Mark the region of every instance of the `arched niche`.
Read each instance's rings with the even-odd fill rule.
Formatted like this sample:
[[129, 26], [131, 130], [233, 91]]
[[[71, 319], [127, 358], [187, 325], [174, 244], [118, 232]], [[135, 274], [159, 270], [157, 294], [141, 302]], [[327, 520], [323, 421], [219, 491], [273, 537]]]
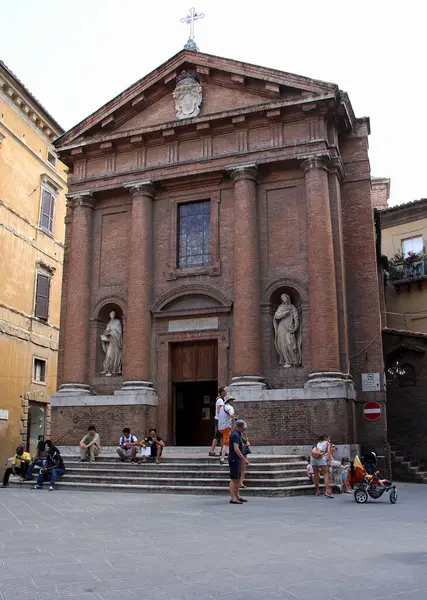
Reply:
[[94, 318], [92, 319], [94, 323], [96, 332], [96, 374], [98, 377], [101, 373], [105, 355], [102, 347], [101, 338], [102, 335], [105, 331], [107, 325], [110, 320], [110, 316], [112, 312], [115, 312], [116, 316], [121, 322], [123, 327], [124, 314], [121, 305], [114, 301], [107, 301], [103, 304], [101, 304], [97, 307], [97, 311]]
[[303, 354], [304, 350], [303, 338], [306, 325], [304, 313], [305, 313], [307, 295], [304, 287], [297, 281], [282, 279], [272, 283], [264, 290], [263, 301], [264, 326], [268, 327], [270, 343], [270, 366], [273, 370], [272, 375], [273, 380], [282, 379], [287, 370], [282, 368], [286, 364], [284, 361], [284, 354], [279, 355], [276, 345], [276, 335], [274, 325], [274, 317], [278, 308], [282, 303], [281, 295], [285, 294], [289, 296], [291, 304], [296, 308], [296, 315], [293, 316], [298, 320], [299, 324], [295, 337], [295, 341], [299, 351], [300, 364], [296, 365], [292, 364], [293, 368], [299, 368], [304, 366], [304, 358]]

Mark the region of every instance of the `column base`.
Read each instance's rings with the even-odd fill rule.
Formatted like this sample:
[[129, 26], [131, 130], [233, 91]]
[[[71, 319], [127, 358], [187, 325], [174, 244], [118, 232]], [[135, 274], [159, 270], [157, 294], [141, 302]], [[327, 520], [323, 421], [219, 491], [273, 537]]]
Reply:
[[153, 383], [149, 381], [137, 380], [135, 381], [127, 381], [123, 382], [121, 390], [115, 391], [114, 394], [120, 394], [127, 391], [131, 391], [133, 392], [138, 391], [149, 390], [153, 390]]
[[354, 389], [354, 383], [350, 375], [339, 372], [314, 372], [309, 375], [308, 381], [304, 384], [304, 388], [321, 387], [348, 386]]
[[233, 377], [229, 386], [227, 386], [227, 391], [231, 392], [235, 389], [237, 391], [252, 390], [256, 390], [260, 391], [267, 388], [264, 378], [257, 376], [241, 376], [237, 377]]
[[55, 394], [64, 394], [72, 396], [93, 395], [93, 393], [89, 386], [89, 385], [81, 383], [66, 383], [61, 385], [59, 390]]

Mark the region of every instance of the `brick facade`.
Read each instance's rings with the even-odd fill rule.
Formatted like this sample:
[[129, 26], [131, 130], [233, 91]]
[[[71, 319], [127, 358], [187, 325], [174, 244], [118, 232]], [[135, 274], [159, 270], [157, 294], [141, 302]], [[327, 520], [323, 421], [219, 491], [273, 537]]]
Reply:
[[[73, 206], [69, 208], [66, 256], [64, 268], [63, 330], [60, 352], [60, 384], [87, 384], [95, 394], [120, 397], [127, 384], [139, 381], [153, 386], [158, 399], [157, 408], [140, 405], [86, 407], [79, 412], [74, 406], [53, 406], [52, 427], [58, 434], [76, 422], [93, 421], [105, 428], [103, 438], [113, 443], [122, 424], [139, 422], [138, 430], [155, 420], [163, 437], [174, 444], [174, 394], [171, 359], [172, 346], [200, 339], [217, 341], [218, 384], [257, 386], [262, 402], [248, 401], [244, 386], [238, 399], [239, 412], [248, 420], [255, 444], [305, 444], [326, 430], [339, 442], [386, 446], [386, 424], [369, 427], [361, 418], [363, 402], [373, 398], [385, 402], [385, 392], [365, 393], [360, 388], [361, 372], [383, 372], [381, 330], [367, 138], [369, 122], [355, 118], [348, 98], [336, 85], [184, 50], [57, 140], [60, 157], [69, 165]], [[210, 201], [210, 263], [183, 269], [177, 267], [177, 226], [179, 205], [196, 201]], [[288, 294], [301, 315], [302, 366], [286, 368], [278, 364], [272, 320], [283, 292]], [[124, 329], [124, 377], [100, 377], [100, 336], [108, 311], [114, 309], [122, 320]], [[183, 69], [199, 79], [204, 94], [200, 115], [191, 119], [177, 120], [172, 93]], [[78, 204], [89, 190], [93, 204], [91, 231], [84, 229]], [[269, 390], [304, 390], [304, 400], [269, 400]], [[309, 390], [319, 385], [325, 392], [322, 400]], [[352, 388], [355, 383], [357, 395], [333, 391]], [[201, 322], [211, 324], [199, 331]]]

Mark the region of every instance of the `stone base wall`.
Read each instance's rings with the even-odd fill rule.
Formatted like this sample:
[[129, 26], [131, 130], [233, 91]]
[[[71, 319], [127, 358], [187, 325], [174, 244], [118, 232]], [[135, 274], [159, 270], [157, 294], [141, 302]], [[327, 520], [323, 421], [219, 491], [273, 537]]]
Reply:
[[[131, 428], [138, 437], [145, 435], [148, 429], [157, 425], [157, 407], [148, 405], [129, 405], [101, 405], [79, 406], [58, 406], [52, 407], [52, 415], [51, 436], [54, 443], [60, 439], [59, 445], [74, 445], [78, 443], [86, 432], [89, 425], [94, 424], [101, 438], [101, 444], [106, 446], [110, 445], [117, 446], [123, 429], [126, 425]], [[162, 432], [158, 433], [163, 437]]]
[[248, 437], [253, 445], [313, 445], [318, 437], [324, 433], [329, 434], [335, 444], [356, 444], [353, 431], [348, 428], [349, 414], [353, 409], [353, 400], [342, 399], [300, 400], [235, 402], [235, 409], [237, 417], [244, 418], [248, 425]]

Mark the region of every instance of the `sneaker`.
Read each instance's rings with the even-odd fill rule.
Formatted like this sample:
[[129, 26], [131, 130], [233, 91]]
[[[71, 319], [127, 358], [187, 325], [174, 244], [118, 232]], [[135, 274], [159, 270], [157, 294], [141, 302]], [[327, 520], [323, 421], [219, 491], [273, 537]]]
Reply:
[[230, 499], [229, 503], [232, 504], [238, 504], [240, 505], [244, 503], [240, 500], [236, 500]]
[[53, 485], [52, 487], [51, 485], [49, 488], [49, 491], [53, 491], [54, 489]]
[[37, 490], [41, 490], [42, 488], [42, 486], [36, 485], [35, 485], [33, 489]]
[[334, 498], [334, 495], [329, 491], [330, 492], [325, 492], [325, 496], [329, 498]]
[[244, 503], [248, 502], [248, 500], [244, 498], [240, 497], [238, 497], [238, 501], [242, 503]]
[[217, 457], [217, 454], [214, 452], [209, 451], [209, 457]]
[[225, 464], [225, 460], [226, 459], [222, 458], [220, 460], [220, 465], [224, 465]]

